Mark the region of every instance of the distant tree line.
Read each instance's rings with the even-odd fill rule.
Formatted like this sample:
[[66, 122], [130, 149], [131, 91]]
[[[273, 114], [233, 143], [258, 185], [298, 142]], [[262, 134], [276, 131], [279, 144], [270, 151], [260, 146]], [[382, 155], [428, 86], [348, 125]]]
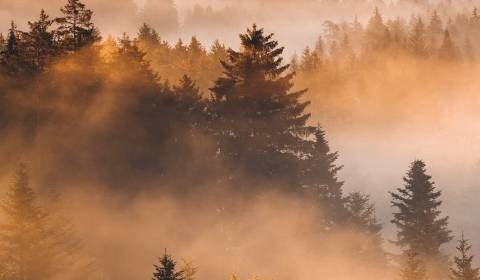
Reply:
[[[30, 31], [19, 31], [13, 22], [6, 38], [2, 43], [0, 95], [0, 132], [18, 134], [25, 150], [44, 136], [44, 149], [53, 153], [52, 163], [70, 167], [53, 179], [66, 182], [70, 176], [85, 180], [91, 176], [89, 166], [93, 166], [100, 180], [117, 189], [135, 193], [148, 180], [154, 178], [158, 186], [174, 186], [170, 191], [175, 194], [211, 192], [218, 196], [228, 191], [249, 197], [270, 191], [285, 193], [313, 203], [322, 217], [319, 223], [324, 233], [350, 227], [370, 237], [368, 245], [358, 253], [360, 259], [374, 259], [380, 268], [389, 262], [382, 247], [381, 224], [376, 220], [374, 206], [366, 194], [356, 193], [346, 194], [337, 173], [343, 168], [337, 164], [338, 153], [330, 149], [325, 132], [320, 125], [312, 125], [307, 108], [311, 103], [303, 97], [307, 90], [294, 88], [294, 73], [282, 58], [284, 48], [269, 34], [255, 25], [240, 35], [241, 45], [239, 50], [227, 49], [218, 42], [208, 53], [194, 37], [188, 46], [180, 42], [173, 48], [160, 39], [155, 30], [147, 25], [142, 26], [137, 38], [132, 39], [125, 35], [121, 39], [101, 42], [99, 33], [92, 21], [93, 12], [78, 0], [69, 0], [61, 10], [63, 16], [52, 20], [42, 11], [38, 21], [29, 24]], [[53, 229], [62, 229], [37, 202], [24, 167], [20, 167], [2, 208], [8, 218], [1, 230], [1, 278], [6, 279], [51, 279], [61, 272], [56, 261], [59, 255], [71, 253], [64, 247], [71, 243], [63, 240], [68, 231], [56, 235]], [[447, 218], [440, 213], [441, 192], [436, 189], [423, 161], [414, 161], [405, 178], [405, 186], [392, 193], [392, 205], [396, 210], [392, 221], [398, 228], [397, 245], [404, 250], [402, 278], [406, 280], [423, 280], [426, 275], [444, 278], [450, 273], [435, 268], [448, 266], [448, 257], [440, 247], [452, 239]], [[378, 51], [387, 51], [394, 42], [377, 9], [365, 32], [365, 55]], [[455, 279], [478, 279], [478, 270], [472, 267], [468, 242], [462, 237], [459, 244], [460, 254], [451, 273]], [[176, 270], [174, 261], [165, 253], [154, 273], [154, 279], [169, 280], [192, 280], [195, 270]], [[421, 20], [416, 20], [414, 31], [408, 41], [409, 51], [419, 56], [424, 54]], [[175, 85], [160, 77], [153, 64], [159, 67], [177, 65], [186, 72]], [[209, 95], [201, 91], [190, 75], [202, 79], [205, 71], [217, 72]], [[223, 200], [220, 208], [228, 210], [228, 200]], [[440, 50], [446, 48], [447, 36], [446, 32]], [[321, 60], [320, 43], [314, 52]], [[307, 59], [300, 67], [317, 62]]]

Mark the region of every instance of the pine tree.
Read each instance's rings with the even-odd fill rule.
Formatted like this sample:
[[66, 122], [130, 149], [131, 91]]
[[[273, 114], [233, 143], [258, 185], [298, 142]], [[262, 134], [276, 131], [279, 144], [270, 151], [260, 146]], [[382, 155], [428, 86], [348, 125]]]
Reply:
[[396, 192], [391, 192], [392, 200], [392, 206], [397, 209], [391, 222], [396, 225], [398, 229], [396, 244], [403, 248], [412, 250], [418, 254], [427, 261], [443, 262], [443, 255], [441, 251], [441, 246], [452, 239], [450, 230], [448, 230], [448, 217], [440, 217], [441, 213], [439, 209], [442, 202], [439, 199], [441, 195], [441, 191], [437, 191], [432, 181], [430, 176], [426, 174], [426, 164], [422, 161], [416, 160], [412, 164], [404, 180], [405, 184], [403, 188], [398, 188]]
[[161, 40], [159, 35], [157, 31], [149, 25], [145, 23], [140, 27], [137, 37], [138, 42], [144, 45], [144, 47], [148, 48], [152, 48], [156, 47], [160, 44]]
[[409, 48], [412, 54], [417, 57], [420, 58], [427, 56], [427, 52], [426, 37], [425, 27], [421, 18], [418, 18], [415, 23], [412, 31], [409, 37]]
[[25, 49], [22, 39], [21, 32], [17, 29], [17, 25], [12, 21], [9, 29], [7, 38], [5, 46], [1, 56], [0, 65], [0, 70], [8, 75], [17, 76], [21, 76], [29, 73], [30, 68], [26, 60], [26, 56]]
[[308, 155], [304, 162], [304, 168], [302, 176], [302, 184], [311, 197], [317, 198], [324, 217], [324, 226], [328, 229], [340, 224], [345, 224], [348, 217], [348, 212], [344, 205], [346, 201], [343, 195], [342, 188], [344, 183], [338, 179], [338, 173], [343, 167], [336, 164], [338, 157], [338, 152], [331, 152], [328, 142], [325, 137], [325, 133], [320, 126], [316, 126], [314, 134], [314, 141], [309, 142]]
[[313, 73], [320, 68], [321, 64], [320, 58], [319, 57], [315, 51], [311, 51], [309, 47], [307, 46], [304, 50], [302, 54], [300, 68], [303, 72], [309, 73]]
[[348, 224], [352, 229], [356, 237], [359, 237], [358, 246], [354, 252], [358, 255], [358, 259], [363, 260], [368, 264], [374, 263], [376, 268], [381, 271], [387, 267], [387, 257], [382, 247], [383, 241], [381, 234], [382, 226], [378, 221], [375, 215], [375, 208], [374, 204], [370, 202], [370, 196], [359, 192], [354, 192], [345, 197], [345, 206], [348, 213]]
[[170, 255], [169, 256], [166, 252], [160, 260], [160, 265], [154, 265], [155, 269], [152, 280], [185, 280], [184, 271], [177, 271], [176, 268], [176, 263]]
[[451, 269], [451, 274], [450, 278], [453, 280], [479, 280], [480, 278], [479, 272], [480, 274], [479, 268], [473, 268], [473, 255], [469, 255], [469, 251], [471, 250], [471, 246], [468, 240], [465, 239], [462, 231], [462, 235], [460, 240], [458, 240], [458, 245], [456, 248], [459, 255], [454, 257], [454, 261], [455, 267]]
[[56, 19], [59, 26], [56, 32], [60, 39], [63, 50], [68, 51], [76, 51], [97, 41], [100, 39], [98, 31], [92, 21], [93, 12], [86, 7], [80, 0], [67, 0], [67, 3], [61, 9], [63, 16]]
[[350, 224], [354, 225], [356, 228], [362, 230], [360, 231], [371, 233], [375, 235], [379, 235], [383, 226], [378, 222], [375, 216], [375, 207], [373, 203], [370, 203], [370, 196], [359, 192], [353, 192], [346, 197], [346, 207], [350, 215]]
[[206, 106], [201, 94], [200, 90], [193, 80], [185, 74], [180, 80], [178, 84], [173, 87], [173, 92], [175, 96], [177, 105], [176, 108], [180, 115], [179, 119], [182, 120], [186, 124], [191, 127], [197, 127], [201, 124], [205, 117], [204, 112], [205, 106]]
[[7, 217], [1, 227], [1, 261], [4, 265], [6, 269], [5, 273], [8, 279], [51, 279], [55, 272], [56, 265], [55, 250], [51, 239], [48, 234], [48, 225], [47, 216], [44, 210], [37, 205], [37, 198], [30, 186], [28, 176], [25, 168], [22, 164], [16, 172], [14, 183], [11, 186], [2, 205], [2, 208]]
[[49, 30], [54, 22], [54, 20], [51, 20], [44, 10], [41, 10], [39, 19], [35, 22], [28, 22], [30, 29], [29, 33], [25, 33], [25, 42], [27, 50], [28, 56], [32, 61], [32, 65], [34, 69], [34, 72], [40, 72], [44, 70], [45, 66], [49, 59], [53, 57], [57, 52], [56, 47], [54, 41], [54, 33]]
[[413, 250], [407, 250], [405, 253], [405, 263], [400, 275], [402, 280], [427, 280], [425, 267], [421, 260], [418, 258], [418, 254]]
[[363, 48], [366, 54], [374, 51], [384, 50], [388, 44], [387, 32], [387, 28], [384, 23], [381, 15], [378, 8], [376, 7], [373, 15], [370, 19], [366, 28], [365, 33], [365, 39]]
[[284, 47], [278, 47], [278, 42], [272, 39], [273, 34], [266, 35], [263, 30], [254, 25], [244, 34], [240, 35], [241, 43], [241, 51], [229, 50], [228, 60], [223, 62], [225, 76], [218, 79], [212, 89], [213, 97], [210, 106], [214, 134], [218, 140], [220, 157], [240, 165], [254, 177], [258, 176], [270, 178], [274, 177], [278, 179], [295, 180], [293, 164], [297, 161], [297, 156], [304, 136], [308, 131], [306, 125], [309, 115], [303, 112], [310, 102], [301, 102], [300, 98], [306, 90], [291, 92], [293, 73], [286, 73], [290, 65], [282, 65]]

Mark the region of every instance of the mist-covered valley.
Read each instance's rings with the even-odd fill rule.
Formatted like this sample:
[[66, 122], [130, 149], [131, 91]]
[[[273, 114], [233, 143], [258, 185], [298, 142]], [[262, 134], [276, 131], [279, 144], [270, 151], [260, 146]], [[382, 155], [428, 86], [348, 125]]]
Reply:
[[339, 279], [478, 279], [479, 225], [476, 220], [480, 165], [478, 135], [480, 20], [475, 1], [396, 1], [387, 3], [366, 1], [119, 1], [0, 1], [0, 121], [0, 191], [2, 207], [0, 213], [0, 279], [152, 279], [157, 280], [334, 278]]

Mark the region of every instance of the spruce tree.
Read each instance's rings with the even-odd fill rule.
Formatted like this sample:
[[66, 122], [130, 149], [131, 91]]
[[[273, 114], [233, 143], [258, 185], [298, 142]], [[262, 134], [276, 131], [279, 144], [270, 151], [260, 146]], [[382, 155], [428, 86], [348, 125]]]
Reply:
[[319, 204], [324, 217], [324, 223], [327, 228], [331, 228], [336, 225], [345, 223], [349, 214], [345, 206], [346, 201], [343, 195], [342, 188], [344, 183], [338, 179], [338, 173], [343, 167], [336, 164], [338, 157], [338, 152], [332, 152], [326, 139], [325, 133], [320, 126], [316, 126], [314, 133], [314, 140], [309, 143], [306, 150], [308, 153], [304, 162], [304, 166], [302, 176], [302, 187], [313, 197], [319, 200]]
[[61, 9], [63, 16], [56, 19], [59, 26], [56, 32], [60, 39], [63, 50], [68, 51], [76, 51], [85, 46], [87, 46], [99, 40], [100, 38], [98, 31], [92, 21], [93, 12], [87, 8], [80, 0], [67, 0], [67, 3]]
[[451, 268], [451, 274], [450, 278], [453, 280], [479, 280], [480, 278], [479, 272], [479, 268], [474, 268], [472, 263], [474, 256], [469, 254], [471, 247], [468, 240], [465, 239], [462, 231], [462, 235], [460, 240], [458, 240], [458, 245], [456, 248], [458, 252], [458, 255], [454, 257], [454, 261], [455, 267]]
[[154, 265], [155, 269], [152, 280], [183, 280], [185, 279], [184, 275], [184, 271], [177, 271], [176, 268], [176, 263], [170, 255], [169, 255], [165, 252], [162, 258], [160, 258], [160, 264], [158, 265]]
[[378, 221], [375, 215], [375, 208], [374, 204], [370, 202], [370, 196], [359, 192], [354, 192], [345, 197], [345, 206], [348, 212], [348, 224], [353, 230], [356, 236], [360, 237], [360, 243], [356, 252], [360, 259], [366, 260], [367, 263], [374, 263], [376, 268], [383, 269], [387, 268], [387, 257], [382, 247], [383, 241], [381, 234], [382, 226]]
[[160, 37], [157, 31], [149, 25], [145, 23], [140, 27], [140, 28], [138, 32], [137, 39], [142, 45], [148, 49], [156, 47], [160, 44]]
[[295, 170], [294, 166], [304, 137], [310, 130], [306, 125], [309, 115], [304, 111], [310, 102], [300, 101], [300, 97], [304, 94], [305, 90], [290, 92], [293, 85], [292, 81], [294, 74], [286, 72], [290, 65], [284, 65], [282, 55], [284, 47], [278, 47], [278, 42], [273, 39], [273, 34], [266, 34], [254, 24], [245, 34], [240, 35], [241, 43], [241, 51], [229, 50], [229, 56], [227, 61], [222, 62], [225, 75], [216, 80], [215, 85], [211, 90], [213, 95], [209, 110], [212, 118], [212, 130], [218, 141], [219, 149], [218, 155], [229, 162], [237, 164], [254, 177], [258, 176], [270, 178], [283, 179], [296, 181], [294, 174]]
[[409, 48], [412, 54], [417, 57], [420, 58], [427, 56], [428, 52], [427, 53], [426, 34], [425, 27], [423, 22], [421, 18], [418, 18], [416, 21], [409, 37]]
[[34, 191], [30, 188], [28, 176], [25, 168], [22, 164], [16, 172], [15, 179], [13, 183], [10, 187], [5, 199], [2, 204], [2, 209], [6, 215], [6, 219], [2, 224], [0, 229], [1, 233], [0, 253], [1, 261], [5, 267], [6, 279], [51, 279], [55, 272], [56, 263], [55, 252], [52, 241], [48, 234], [48, 223], [47, 216], [44, 210], [37, 205], [37, 199]]
[[30, 31], [24, 34], [25, 38], [25, 42], [29, 59], [32, 60], [32, 67], [34, 68], [34, 72], [39, 72], [43, 71], [47, 62], [51, 58], [57, 53], [56, 48], [54, 41], [54, 32], [49, 30], [54, 22], [54, 20], [51, 20], [44, 10], [41, 10], [40, 15], [38, 20], [34, 22], [28, 22]]
[[12, 21], [9, 30], [4, 49], [2, 52], [0, 63], [1, 68], [0, 70], [5, 74], [13, 76], [20, 76], [25, 74], [29, 74], [29, 66], [26, 60], [26, 55], [24, 45], [22, 41], [22, 33], [17, 29], [17, 25]]
[[382, 15], [380, 13], [379, 9], [376, 7], [372, 16], [369, 21], [365, 31], [365, 39], [363, 47], [365, 53], [369, 53], [383, 50], [387, 47], [388, 43], [388, 38], [387, 34], [388, 34], [387, 28], [383, 21]]
[[405, 184], [403, 188], [397, 188], [397, 192], [390, 192], [392, 199], [391, 204], [397, 210], [393, 215], [392, 223], [396, 225], [398, 229], [396, 244], [403, 248], [416, 252], [423, 259], [429, 262], [444, 262], [444, 256], [441, 251], [441, 246], [451, 240], [451, 231], [447, 228], [448, 224], [448, 217], [441, 217], [441, 212], [439, 208], [442, 203], [439, 199], [442, 191], [436, 190], [432, 177], [426, 174], [426, 166], [423, 161], [417, 160], [412, 163], [408, 172], [404, 180]]

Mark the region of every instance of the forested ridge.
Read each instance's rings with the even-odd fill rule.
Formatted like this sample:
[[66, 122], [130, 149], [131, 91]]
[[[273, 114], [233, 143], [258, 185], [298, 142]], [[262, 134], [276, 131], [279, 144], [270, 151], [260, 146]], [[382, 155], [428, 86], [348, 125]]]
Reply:
[[[103, 38], [94, 21], [95, 13], [79, 0], [68, 0], [60, 10], [62, 16], [54, 18], [40, 10], [38, 19], [28, 22], [29, 30], [20, 30], [13, 20], [7, 34], [0, 36], [0, 106], [1, 164], [14, 174], [4, 188], [0, 233], [0, 279], [133, 279], [150, 273], [155, 280], [192, 280], [204, 278], [202, 260], [191, 261], [175, 257], [169, 248], [200, 247], [206, 263], [230, 271], [233, 280], [251, 264], [240, 255], [243, 250], [260, 250], [265, 262], [254, 266], [275, 269], [269, 259], [279, 257], [285, 266], [295, 266], [296, 261], [284, 255], [287, 250], [305, 258], [305, 262], [321, 272], [297, 276], [348, 279], [384, 278], [408, 280], [440, 279], [479, 280], [468, 238], [450, 230], [448, 215], [442, 212], [442, 191], [434, 182], [423, 160], [415, 160], [407, 167], [403, 185], [391, 190], [392, 222], [398, 232], [393, 242], [382, 237], [382, 222], [377, 219], [374, 203], [366, 193], [345, 191], [339, 172], [344, 168], [338, 161], [340, 154], [329, 147], [328, 133], [316, 119], [324, 113], [311, 110], [312, 99], [324, 99], [315, 109], [334, 108], [330, 99], [337, 98], [348, 104], [370, 99], [361, 95], [349, 99], [343, 90], [349, 82], [358, 85], [373, 71], [387, 69], [390, 63], [401, 61], [426, 68], [473, 69], [480, 46], [480, 18], [476, 9], [444, 21], [435, 10], [429, 18], [414, 16], [408, 22], [401, 18], [385, 20], [379, 8], [375, 9], [368, 23], [326, 21], [316, 45], [291, 58], [285, 57], [283, 48], [273, 34], [254, 24], [240, 35], [240, 48], [228, 48], [218, 40], [208, 49], [194, 36], [188, 44], [180, 40], [173, 45], [147, 23], [140, 26], [137, 34]], [[85, 213], [100, 222], [84, 221], [100, 236], [98, 240], [117, 239], [100, 220], [121, 224], [125, 231], [117, 234], [135, 240], [131, 227], [96, 211], [91, 201], [111, 202], [121, 196], [112, 206], [120, 216], [128, 216], [125, 210], [131, 206], [141, 213], [147, 208], [135, 204], [138, 199], [152, 198], [154, 208], [159, 206], [158, 233], [136, 228], [146, 234], [160, 258], [150, 271], [133, 271], [134, 257], [148, 249], [139, 245], [129, 254], [132, 264], [117, 262], [115, 248], [81, 235], [89, 230], [75, 223], [73, 208], [85, 202]], [[217, 264], [209, 255], [238, 257], [237, 263]], [[217, 240], [218, 248], [201, 247], [193, 237], [197, 234], [213, 246], [209, 237]], [[458, 238], [457, 256], [450, 256], [443, 248]], [[288, 244], [292, 235], [303, 247], [298, 252]], [[387, 252], [384, 245], [388, 242], [397, 247], [398, 253]], [[282, 276], [280, 267], [270, 278], [291, 278], [292, 274]], [[278, 238], [284, 241], [285, 248], [276, 247]], [[248, 236], [251, 243], [242, 244], [242, 236]], [[86, 201], [80, 199], [82, 190], [88, 193]], [[63, 193], [74, 193], [66, 202]], [[255, 238], [256, 231], [261, 232], [262, 238]]]

